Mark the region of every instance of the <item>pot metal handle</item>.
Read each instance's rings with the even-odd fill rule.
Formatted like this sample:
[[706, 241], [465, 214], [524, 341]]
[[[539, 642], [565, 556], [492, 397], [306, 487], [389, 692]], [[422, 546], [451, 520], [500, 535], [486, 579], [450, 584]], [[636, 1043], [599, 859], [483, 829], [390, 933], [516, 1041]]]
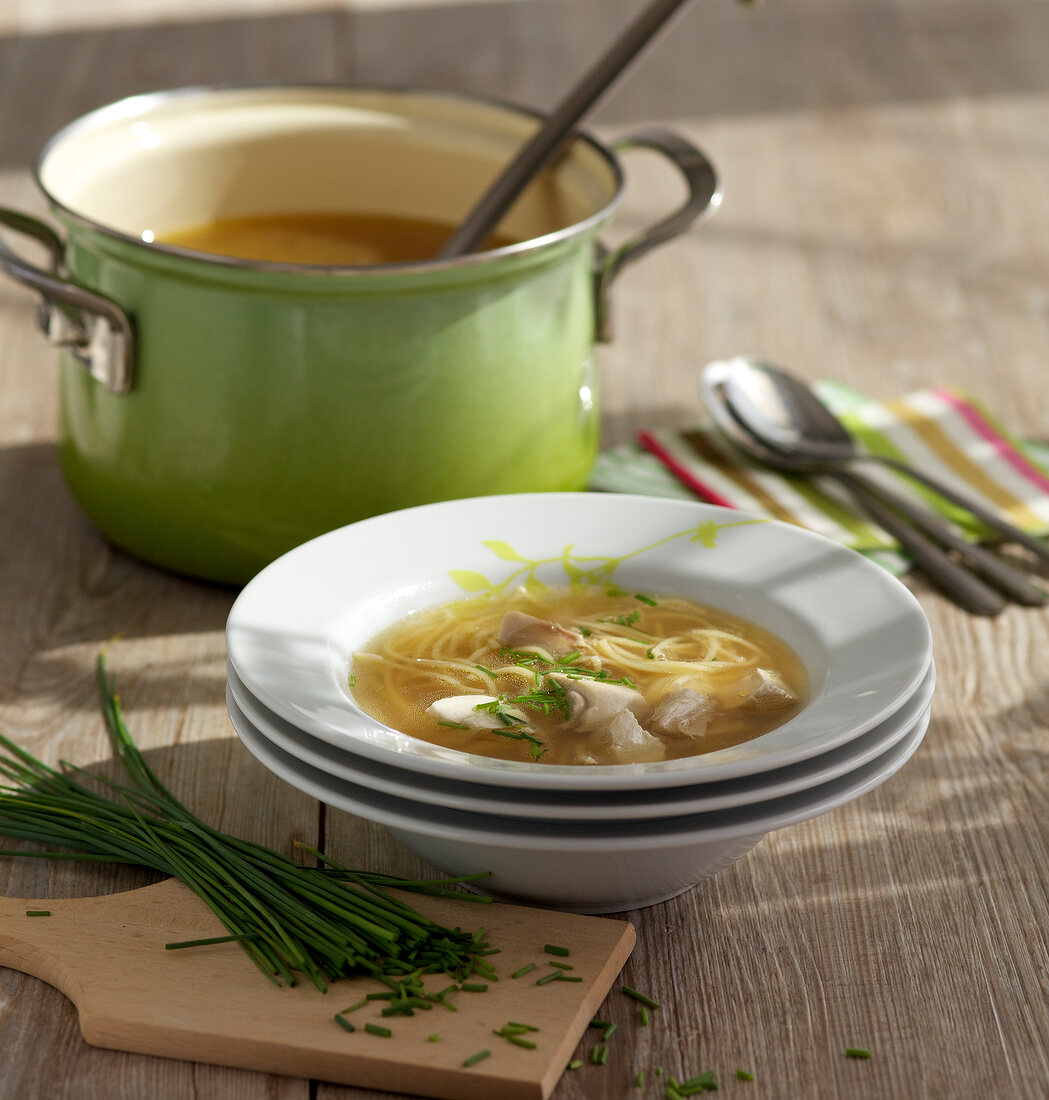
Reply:
[[113, 393], [122, 394], [132, 389], [134, 344], [131, 323], [126, 313], [110, 299], [81, 287], [62, 277], [64, 246], [58, 235], [46, 224], [26, 215], [0, 207], [0, 224], [37, 240], [49, 253], [49, 271], [30, 263], [11, 250], [0, 237], [0, 269], [41, 295], [38, 323], [52, 344], [67, 348], [88, 373]]
[[618, 152], [641, 148], [661, 153], [680, 171], [689, 190], [684, 204], [664, 218], [614, 249], [600, 247], [595, 275], [595, 306], [597, 339], [606, 343], [611, 339], [610, 284], [621, 269], [658, 245], [682, 233], [693, 225], [700, 216], [713, 212], [721, 204], [721, 194], [716, 171], [703, 151], [676, 133], [658, 128], [644, 130], [618, 140], [610, 146]]

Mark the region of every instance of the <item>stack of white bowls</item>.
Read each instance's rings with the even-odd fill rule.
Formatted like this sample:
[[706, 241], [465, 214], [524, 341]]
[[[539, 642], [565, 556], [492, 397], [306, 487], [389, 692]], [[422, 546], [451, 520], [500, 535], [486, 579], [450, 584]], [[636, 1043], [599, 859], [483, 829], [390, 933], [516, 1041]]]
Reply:
[[[280, 558], [247, 584], [227, 621], [228, 707], [236, 731], [249, 750], [275, 774], [326, 803], [384, 825], [404, 844], [450, 876], [490, 872], [480, 885], [502, 897], [585, 912], [617, 912], [650, 905], [682, 892], [743, 855], [769, 831], [808, 819], [857, 798], [896, 773], [918, 748], [928, 726], [934, 679], [930, 627], [906, 586], [864, 557], [800, 528], [704, 504], [621, 495], [562, 493], [486, 497], [429, 505], [376, 517], [319, 537]], [[381, 630], [409, 613], [533, 579], [552, 585], [567, 583], [566, 564], [628, 591], [680, 595], [751, 620], [785, 640], [804, 662], [810, 684], [802, 712], [775, 730], [738, 746], [676, 760], [630, 765], [571, 766], [489, 758], [431, 744], [393, 730], [363, 712], [353, 699], [349, 672], [352, 656]]]

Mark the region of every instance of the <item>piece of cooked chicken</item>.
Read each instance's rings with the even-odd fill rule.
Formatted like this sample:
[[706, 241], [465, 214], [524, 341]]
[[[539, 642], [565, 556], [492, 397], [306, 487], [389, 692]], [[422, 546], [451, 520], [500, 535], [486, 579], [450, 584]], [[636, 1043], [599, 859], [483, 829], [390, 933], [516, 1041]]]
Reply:
[[774, 670], [758, 667], [740, 681], [739, 693], [742, 698], [741, 706], [747, 709], [760, 710], [772, 710], [784, 708], [798, 701], [798, 696], [788, 687], [781, 674]]
[[710, 720], [716, 708], [716, 702], [711, 696], [686, 687], [671, 693], [658, 702], [647, 722], [649, 729], [696, 738], [704, 735]]
[[633, 713], [629, 710], [622, 710], [612, 719], [607, 728], [613, 751], [625, 761], [639, 763], [663, 759], [665, 755], [665, 748], [662, 742], [642, 727]]
[[[437, 700], [426, 708], [426, 712], [440, 721], [462, 724], [472, 729], [490, 729], [501, 728], [505, 725], [496, 714], [486, 710], [477, 710], [476, 707], [496, 702], [496, 697], [485, 695], [454, 695]], [[528, 720], [521, 711], [513, 707], [505, 707], [504, 712], [524, 723]]]
[[648, 716], [650, 706], [641, 693], [624, 685], [605, 683], [601, 681], [573, 677], [563, 674], [553, 674], [547, 678], [562, 688], [566, 693], [569, 706], [569, 722], [573, 728], [584, 732], [606, 728], [615, 716], [623, 711], [629, 711], [642, 720]]
[[506, 613], [501, 620], [498, 635], [499, 643], [516, 649], [537, 648], [556, 658], [569, 653], [574, 650], [587, 648], [583, 636], [554, 622], [542, 619], [515, 610]]

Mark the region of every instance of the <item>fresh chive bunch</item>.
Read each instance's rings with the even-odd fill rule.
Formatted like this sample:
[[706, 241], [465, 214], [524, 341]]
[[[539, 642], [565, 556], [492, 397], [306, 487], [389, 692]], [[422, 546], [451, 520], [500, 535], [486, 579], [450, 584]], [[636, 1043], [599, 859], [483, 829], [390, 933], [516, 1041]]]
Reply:
[[480, 936], [438, 925], [388, 893], [386, 887], [461, 900], [491, 901], [448, 888], [483, 875], [427, 883], [343, 868], [305, 846], [301, 848], [326, 866], [306, 867], [268, 848], [216, 831], [197, 818], [160, 782], [136, 746], [128, 730], [102, 654], [97, 661], [97, 674], [103, 713], [116, 758], [127, 777], [124, 783], [97, 776], [64, 761], [60, 771], [49, 767], [0, 734], [0, 835], [66, 851], [4, 849], [0, 854], [27, 857], [83, 859], [141, 865], [181, 880], [207, 904], [229, 932], [228, 936], [167, 946], [183, 947], [235, 940], [274, 983], [295, 985], [295, 974], [305, 975], [320, 991], [337, 978], [367, 974], [386, 982], [406, 974], [446, 973], [460, 981], [477, 972], [487, 977], [491, 969], [482, 957], [493, 952]]

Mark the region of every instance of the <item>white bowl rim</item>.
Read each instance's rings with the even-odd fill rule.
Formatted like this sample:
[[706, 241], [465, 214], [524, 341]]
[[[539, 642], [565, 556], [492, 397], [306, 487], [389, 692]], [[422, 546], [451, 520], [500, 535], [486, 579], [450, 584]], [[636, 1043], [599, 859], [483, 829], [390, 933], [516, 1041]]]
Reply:
[[854, 800], [883, 783], [902, 768], [921, 745], [930, 724], [932, 708], [927, 708], [912, 725], [907, 736], [870, 762], [840, 778], [802, 792], [748, 806], [671, 818], [619, 823], [600, 823], [591, 827], [571, 822], [540, 822], [424, 806], [342, 781], [334, 788], [326, 774], [290, 756], [267, 739], [246, 719], [227, 688], [227, 705], [239, 739], [261, 764], [291, 785], [325, 803], [394, 830], [503, 849], [514, 848], [560, 852], [598, 852], [673, 849], [764, 834], [821, 815]]
[[[384, 794], [443, 808], [543, 820], [586, 821], [669, 817], [731, 808], [792, 794], [843, 776], [880, 755], [906, 736], [929, 707], [935, 690], [935, 668], [933, 664], [916, 692], [888, 719], [846, 745], [786, 768], [716, 784], [617, 792], [543, 791], [540, 800], [531, 799], [524, 788], [487, 787], [399, 771], [312, 737], [269, 711], [246, 691], [232, 667], [228, 668], [228, 690], [241, 715], [260, 736], [299, 761], [329, 775], [336, 782], [344, 780]], [[592, 794], [600, 798], [600, 803], [578, 800]]]
[[[703, 503], [625, 494], [537, 493], [459, 499], [387, 513], [332, 531], [297, 547], [266, 567], [244, 587], [230, 611], [226, 633], [228, 658], [247, 688], [265, 707], [314, 736], [400, 768], [488, 784], [586, 790], [663, 787], [736, 778], [798, 762], [845, 743], [886, 719], [917, 688], [932, 662], [931, 629], [917, 600], [901, 582], [861, 555], [801, 527]], [[500, 760], [433, 745], [394, 731], [364, 713], [341, 687], [337, 635], [376, 589], [376, 605], [424, 606], [466, 596], [447, 579], [447, 569], [474, 563], [494, 534], [512, 543], [542, 536], [553, 512], [559, 526], [556, 540], [546, 535], [546, 549], [601, 540], [604, 550], [636, 551], [639, 529], [650, 535], [719, 525], [717, 537], [732, 546], [728, 554], [705, 553], [698, 567], [690, 557], [658, 547], [646, 561], [663, 576], [673, 567], [687, 569], [690, 584], [736, 586], [736, 595], [762, 600], [764, 615], [783, 613], [796, 628], [809, 631], [834, 659], [800, 715], [761, 738], [718, 752], [651, 764], [580, 767]], [[733, 573], [742, 557], [752, 569], [768, 569], [776, 587], [740, 582]], [[630, 511], [629, 531], [623, 532], [621, 518]], [[402, 570], [396, 582], [383, 575]], [[423, 545], [406, 549], [407, 539]]]

